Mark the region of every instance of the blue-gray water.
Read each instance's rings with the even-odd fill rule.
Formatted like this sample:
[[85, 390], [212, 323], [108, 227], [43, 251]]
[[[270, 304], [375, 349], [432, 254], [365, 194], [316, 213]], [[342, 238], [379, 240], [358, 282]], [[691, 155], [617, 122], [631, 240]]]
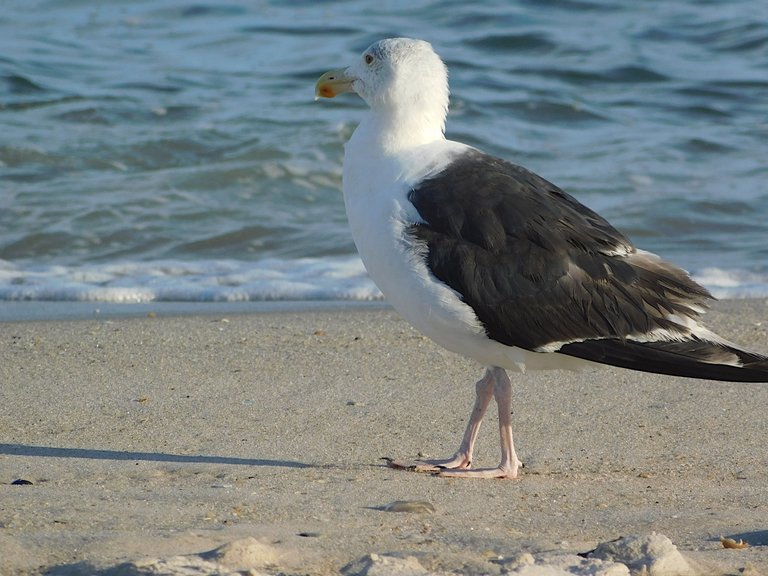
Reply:
[[0, 12], [0, 299], [143, 301], [161, 300], [362, 299], [378, 296], [355, 255], [346, 224], [340, 192], [342, 148], [362, 113], [362, 103], [352, 95], [331, 101], [313, 102], [314, 81], [323, 71], [350, 63], [372, 40], [399, 34], [430, 40], [450, 67], [452, 96], [447, 135], [536, 170], [600, 212], [639, 245], [683, 266], [719, 295], [768, 295], [768, 3], [749, 0], [650, 0], [641, 2], [574, 0], [470, 3], [462, 0], [351, 2], [332, 1], [240, 2], [4, 0]]

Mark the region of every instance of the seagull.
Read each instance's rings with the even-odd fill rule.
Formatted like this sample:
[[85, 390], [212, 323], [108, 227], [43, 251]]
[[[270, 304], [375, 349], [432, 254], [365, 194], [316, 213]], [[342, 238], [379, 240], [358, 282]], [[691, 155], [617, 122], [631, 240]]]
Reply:
[[[444, 137], [449, 95], [447, 68], [428, 42], [404, 37], [378, 40], [347, 68], [325, 72], [316, 83], [316, 97], [329, 98], [352, 91], [370, 107], [344, 148], [343, 197], [353, 240], [367, 271], [390, 304], [415, 328], [444, 348], [479, 362], [486, 370], [475, 386], [476, 400], [458, 452], [443, 460], [391, 460], [389, 466], [462, 478], [516, 478], [521, 465], [514, 447], [511, 423], [512, 386], [507, 371], [554, 369], [577, 370], [597, 363], [659, 374], [725, 381], [768, 382], [768, 357], [739, 347], [707, 329], [699, 320], [713, 296], [683, 270], [653, 254], [634, 247], [630, 240], [600, 216], [555, 185], [527, 169]], [[482, 420], [492, 399], [497, 403], [502, 459], [496, 468], [472, 469], [473, 450]]]

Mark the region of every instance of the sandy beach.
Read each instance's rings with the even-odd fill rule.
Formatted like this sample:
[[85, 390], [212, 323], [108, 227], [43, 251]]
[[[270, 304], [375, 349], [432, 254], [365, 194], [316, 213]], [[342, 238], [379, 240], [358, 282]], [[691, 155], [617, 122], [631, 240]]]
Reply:
[[[355, 574], [351, 564], [369, 555], [413, 556], [426, 571], [472, 574], [509, 572], [521, 554], [548, 556], [589, 552], [599, 543], [630, 535], [658, 533], [668, 536], [698, 574], [768, 574], [768, 386], [671, 378], [607, 368], [583, 373], [547, 372], [513, 375], [515, 443], [525, 467], [516, 481], [449, 480], [386, 468], [381, 457], [449, 456], [458, 447], [482, 367], [435, 347], [387, 308], [228, 314], [225, 307], [212, 314], [174, 316], [160, 310], [139, 316], [0, 322], [0, 574], [131, 574], [125, 563], [203, 552], [249, 536], [269, 547], [274, 556], [260, 568], [266, 574]], [[744, 346], [768, 353], [768, 300], [720, 301], [707, 316], [709, 327]], [[495, 416], [490, 414], [479, 437], [477, 465], [496, 465], [499, 454]], [[385, 508], [394, 501], [428, 502], [435, 511], [392, 512]], [[747, 549], [724, 549], [720, 536], [747, 541]]]

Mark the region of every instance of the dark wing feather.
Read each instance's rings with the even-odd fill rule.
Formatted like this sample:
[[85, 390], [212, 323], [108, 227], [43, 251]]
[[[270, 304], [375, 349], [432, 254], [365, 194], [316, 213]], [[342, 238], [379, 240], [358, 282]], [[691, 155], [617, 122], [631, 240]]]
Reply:
[[[683, 341], [663, 341], [643, 342], [613, 339], [591, 340], [563, 345], [558, 352], [592, 361], [630, 369], [695, 378], [728, 381], [755, 382], [768, 382], [768, 359], [764, 356], [742, 350], [727, 342], [711, 342], [694, 337]], [[734, 360], [740, 365], [733, 365]]]
[[458, 292], [463, 300], [473, 308], [492, 340], [534, 351], [555, 342], [627, 336], [662, 329], [676, 329], [676, 325], [664, 317], [671, 312], [690, 317], [712, 297], [682, 270], [655, 258], [637, 256], [629, 240], [602, 218], [554, 185], [526, 169], [473, 150], [451, 163], [445, 170], [414, 188], [408, 196], [424, 221], [410, 227], [410, 235], [427, 246], [427, 264], [435, 276]]
[[695, 321], [712, 296], [684, 271], [651, 254], [636, 251], [629, 240], [598, 215], [559, 188], [526, 169], [473, 150], [456, 159], [446, 169], [416, 186], [408, 196], [424, 221], [412, 225], [408, 230], [417, 245], [426, 246], [426, 262], [434, 276], [455, 290], [474, 311], [492, 340], [533, 351], [555, 351], [589, 360], [644, 371], [685, 376], [729, 380], [768, 381], [768, 359], [716, 338], [710, 341], [696, 337], [686, 325], [689, 320]]

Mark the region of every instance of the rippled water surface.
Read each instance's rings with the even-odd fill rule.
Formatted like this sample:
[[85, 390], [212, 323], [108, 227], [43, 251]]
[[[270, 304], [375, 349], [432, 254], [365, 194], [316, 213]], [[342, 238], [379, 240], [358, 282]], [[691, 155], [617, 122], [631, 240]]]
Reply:
[[349, 64], [369, 43], [384, 36], [403, 35], [429, 39], [450, 66], [452, 93], [448, 135], [534, 169], [607, 217], [638, 245], [679, 263], [720, 295], [768, 295], [768, 6], [765, 2], [676, 0], [636, 2], [570, 0], [472, 3], [446, 0], [399, 2], [235, 2], [6, 0], [0, 13], [0, 299], [127, 300], [365, 299], [378, 296], [356, 257], [346, 224], [340, 191], [342, 148], [363, 111], [355, 96], [313, 102], [314, 81], [325, 70]]

